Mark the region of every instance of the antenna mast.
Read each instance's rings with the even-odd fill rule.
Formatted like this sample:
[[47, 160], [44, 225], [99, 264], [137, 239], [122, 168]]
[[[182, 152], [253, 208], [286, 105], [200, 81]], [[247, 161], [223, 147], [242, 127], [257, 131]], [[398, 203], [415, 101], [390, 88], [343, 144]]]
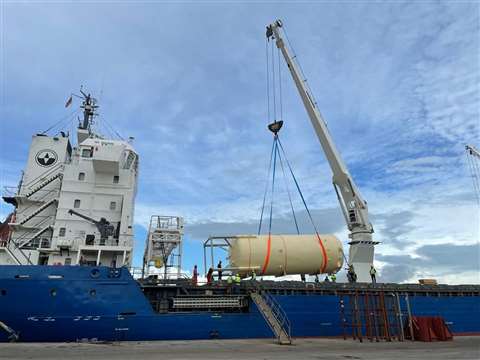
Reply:
[[80, 89], [80, 91], [83, 96], [83, 101], [81, 106], [80, 106], [83, 110], [84, 118], [83, 116], [83, 121], [79, 126], [80, 129], [88, 130], [90, 134], [91, 127], [92, 121], [93, 123], [93, 118], [96, 114], [95, 112], [98, 107], [98, 105], [96, 105], [96, 99], [91, 96], [91, 94], [87, 94]]

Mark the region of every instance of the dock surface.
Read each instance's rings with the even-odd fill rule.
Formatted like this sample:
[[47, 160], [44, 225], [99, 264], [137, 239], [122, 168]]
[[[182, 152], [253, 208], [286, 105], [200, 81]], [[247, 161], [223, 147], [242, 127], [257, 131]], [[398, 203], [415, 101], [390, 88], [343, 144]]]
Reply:
[[407, 341], [401, 342], [360, 343], [353, 340], [309, 338], [301, 339], [294, 339], [294, 345], [276, 345], [269, 339], [247, 340], [221, 340], [133, 342], [88, 344], [86, 343], [7, 343], [0, 344], [0, 359], [77, 359], [100, 360], [113, 359], [117, 360], [144, 359], [183, 359], [207, 360], [218, 359], [273, 359], [277, 360], [288, 359], [353, 359], [357, 360], [394, 359], [480, 359], [480, 336], [455, 337], [453, 341], [428, 343]]

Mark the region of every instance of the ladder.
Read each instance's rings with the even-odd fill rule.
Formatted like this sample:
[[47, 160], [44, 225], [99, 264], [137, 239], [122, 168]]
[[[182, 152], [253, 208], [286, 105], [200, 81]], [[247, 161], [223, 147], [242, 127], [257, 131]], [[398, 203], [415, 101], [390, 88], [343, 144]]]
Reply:
[[254, 292], [250, 293], [250, 297], [257, 307], [267, 323], [277, 339], [278, 343], [282, 345], [289, 345], [292, 343], [291, 336], [291, 326], [286, 314], [277, 302], [268, 293], [264, 292]]

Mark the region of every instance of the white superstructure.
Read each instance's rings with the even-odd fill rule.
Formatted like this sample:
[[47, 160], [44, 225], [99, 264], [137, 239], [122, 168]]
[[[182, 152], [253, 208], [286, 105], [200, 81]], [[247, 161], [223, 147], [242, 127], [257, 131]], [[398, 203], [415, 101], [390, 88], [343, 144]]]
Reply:
[[138, 168], [138, 155], [128, 141], [103, 139], [91, 130], [91, 125], [97, 106], [94, 98], [82, 92], [84, 118], [77, 131], [77, 147], [72, 147], [69, 137], [61, 132], [61, 136], [34, 135], [31, 142], [28, 161], [18, 188], [6, 190], [3, 197], [5, 201], [14, 205], [15, 210], [9, 224], [10, 228], [9, 234], [0, 241], [0, 264], [43, 265], [71, 265], [82, 264], [115, 266], [130, 265], [132, 260], [133, 240], [133, 220]]

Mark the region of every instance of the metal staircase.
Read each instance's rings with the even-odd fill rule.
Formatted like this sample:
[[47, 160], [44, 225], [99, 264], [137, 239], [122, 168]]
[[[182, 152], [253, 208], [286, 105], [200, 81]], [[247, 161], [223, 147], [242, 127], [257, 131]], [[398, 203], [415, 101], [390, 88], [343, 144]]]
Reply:
[[8, 338], [10, 342], [14, 342], [18, 340], [19, 338], [19, 333], [18, 333], [11, 328], [6, 324], [4, 322], [0, 321], [0, 329], [4, 330], [8, 335]]
[[19, 260], [11, 250], [9, 246], [9, 244], [7, 244], [7, 246], [2, 248], [10, 257], [14, 262], [17, 265], [21, 265], [21, 262]]
[[265, 291], [257, 291], [250, 294], [251, 299], [256, 305], [262, 315], [277, 339], [278, 343], [282, 345], [289, 345], [292, 343], [291, 336], [291, 325], [286, 314], [278, 303]]
[[[13, 262], [19, 265], [29, 265], [33, 264], [31, 259], [32, 251], [38, 250], [44, 246], [44, 239], [39, 238], [43, 234], [53, 230], [53, 223], [55, 215], [48, 213], [44, 217], [42, 213], [50, 207], [58, 203], [58, 194], [59, 190], [57, 187], [47, 190], [44, 189], [57, 179], [61, 180], [63, 177], [63, 173], [59, 172], [62, 168], [62, 164], [45, 172], [31, 181], [27, 184], [23, 184], [23, 188], [28, 188], [29, 191], [20, 196], [20, 185], [16, 194], [7, 198], [16, 208], [16, 219], [8, 225], [13, 229], [16, 236], [12, 236], [3, 248]], [[31, 196], [43, 191], [40, 196], [32, 200]], [[35, 239], [40, 239], [38, 247], [35, 244]], [[30, 252], [23, 250], [28, 247]], [[50, 239], [47, 246], [50, 246]], [[32, 255], [34, 260], [36, 255]]]
[[24, 219], [17, 223], [12, 223], [11, 226], [22, 225], [23, 225], [31, 219], [33, 218], [49, 207], [51, 205], [57, 202], [58, 200], [55, 198], [50, 200], [43, 205], [37, 209], [32, 213], [26, 216]]
[[60, 172], [58, 173], [57, 173], [45, 181], [41, 183], [35, 187], [30, 191], [24, 195], [27, 199], [28, 198], [55, 180], [61, 178], [63, 175], [64, 174]]
[[33, 265], [32, 261], [30, 259], [21, 248], [16, 245], [13, 241], [10, 241], [5, 248], [3, 248], [6, 252], [17, 265]]
[[[45, 232], [53, 229], [53, 226], [51, 225], [47, 225], [35, 233], [30, 237], [26, 238], [17, 239], [16, 244], [16, 245], [18, 248], [22, 248], [23, 247], [29, 243], [34, 239], [41, 235]], [[28, 235], [28, 234], [29, 233], [25, 234]]]

